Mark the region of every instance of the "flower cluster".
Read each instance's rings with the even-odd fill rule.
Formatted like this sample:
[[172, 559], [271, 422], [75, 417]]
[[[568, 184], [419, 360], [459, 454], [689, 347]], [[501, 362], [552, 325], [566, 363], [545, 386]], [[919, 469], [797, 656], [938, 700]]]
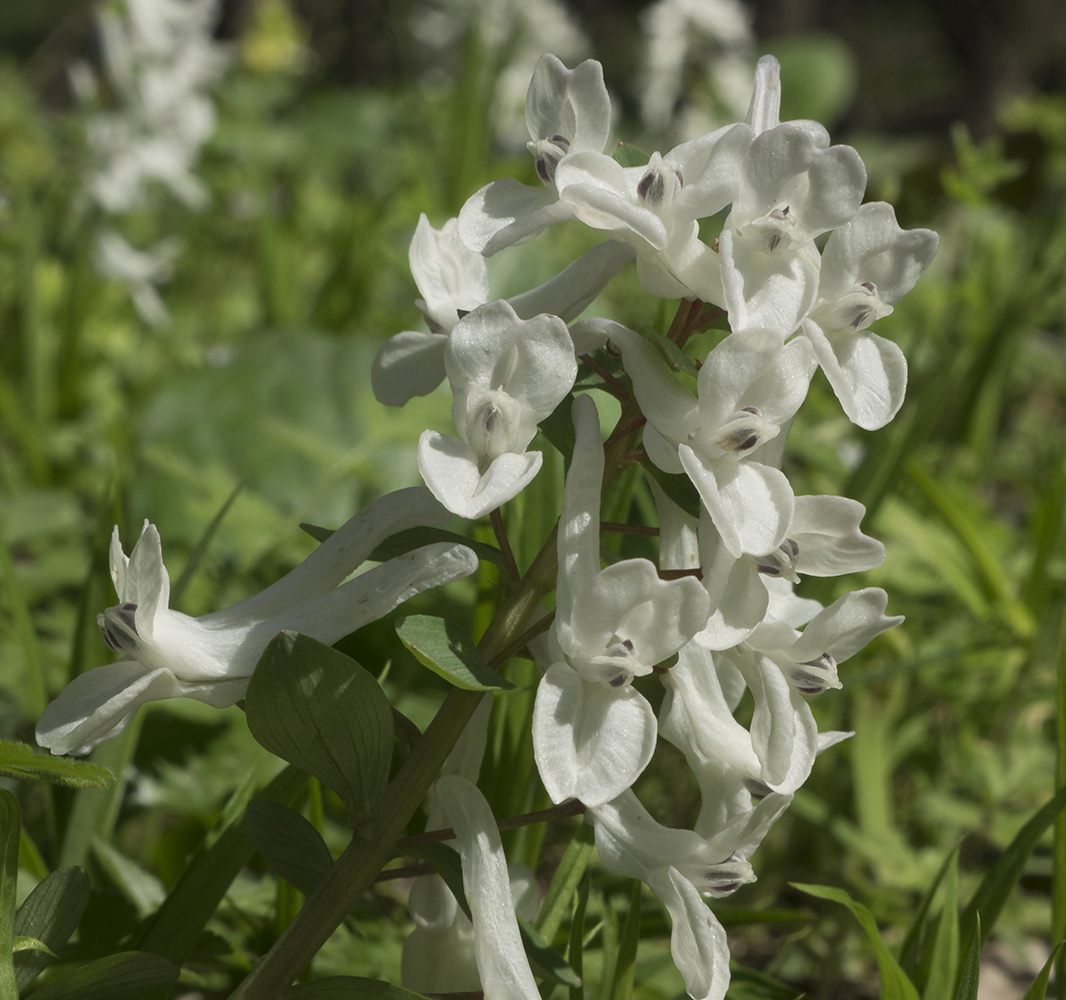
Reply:
[[[796, 496], [781, 467], [785, 438], [820, 366], [850, 420], [868, 430], [886, 425], [903, 403], [907, 368], [897, 345], [869, 331], [915, 283], [936, 252], [937, 237], [927, 230], [902, 231], [887, 203], [862, 204], [867, 174], [858, 154], [811, 121], [779, 122], [780, 72], [773, 57], [760, 59], [747, 117], [629, 168], [609, 155], [610, 102], [599, 63], [589, 60], [572, 69], [550, 54], [538, 61], [527, 95], [526, 119], [539, 187], [504, 178], [481, 188], [440, 232], [423, 219], [412, 245], [412, 264], [431, 332], [399, 334], [383, 347], [375, 366], [375, 392], [393, 406], [448, 379], [458, 439], [427, 430], [419, 444], [419, 469], [436, 498], [457, 515], [477, 518], [515, 496], [537, 474], [541, 455], [527, 450], [539, 422], [570, 397], [579, 359], [604, 349], [620, 360], [632, 389], [616, 381], [602, 386], [638, 409], [644, 420], [642, 452], [660, 514], [660, 558], [616, 561], [604, 568], [599, 545], [601, 489], [607, 475], [597, 407], [588, 393], [571, 404], [575, 438], [558, 531], [558, 570], [554, 622], [535, 653], [542, 672], [531, 734], [540, 775], [553, 802], [580, 799], [595, 825], [598, 851], [606, 868], [645, 880], [672, 915], [672, 953], [693, 998], [722, 998], [729, 980], [725, 934], [706, 903], [755, 878], [749, 858], [810, 773], [816, 754], [851, 734], [819, 731], [806, 699], [840, 685], [837, 666], [901, 618], [886, 615], [887, 595], [875, 587], [849, 593], [826, 608], [793, 592], [802, 575], [833, 576], [878, 567], [884, 547], [861, 531], [862, 505], [840, 496]], [[727, 316], [731, 332], [701, 359], [695, 385], [686, 385], [651, 338], [609, 320], [570, 321], [631, 258], [643, 289], [658, 297], [705, 302]], [[610, 238], [554, 280], [509, 302], [488, 302], [484, 258], [573, 219]], [[692, 830], [666, 829], [650, 815], [632, 791], [660, 735], [682, 750], [699, 784], [703, 803]], [[681, 347], [702, 316], [685, 302], [670, 336]], [[659, 715], [632, 681], [655, 676], [666, 688]], [[480, 968], [486, 993], [498, 987], [497, 957]], [[733, 713], [747, 691], [755, 707], [749, 727]], [[706, 242], [700, 220], [724, 216], [717, 240]], [[687, 509], [677, 502], [680, 489], [696, 502]]]
[[[875, 587], [850, 592], [827, 607], [794, 593], [802, 575], [835, 576], [878, 567], [885, 549], [860, 529], [864, 508], [843, 496], [796, 496], [782, 465], [788, 430], [820, 366], [850, 420], [868, 430], [887, 424], [903, 402], [907, 367], [898, 346], [869, 330], [915, 283], [937, 250], [935, 233], [899, 228], [891, 205], [863, 202], [866, 169], [854, 148], [834, 144], [815, 121], [780, 122], [780, 68], [771, 56], [759, 61], [747, 117], [629, 167], [608, 155], [612, 108], [599, 63], [589, 60], [570, 70], [553, 55], [538, 60], [527, 94], [526, 123], [538, 187], [500, 179], [483, 187], [438, 231], [422, 216], [411, 244], [410, 263], [429, 330], [400, 332], [383, 345], [372, 367], [372, 387], [381, 403], [397, 406], [448, 381], [454, 427], [422, 432], [416, 454], [425, 485], [389, 495], [354, 516], [289, 576], [241, 605], [196, 619], [172, 610], [157, 530], [148, 523], [129, 559], [114, 537], [110, 562], [119, 603], [99, 616], [103, 639], [123, 659], [77, 678], [41, 717], [37, 739], [56, 753], [81, 753], [123, 729], [144, 701], [185, 695], [221, 707], [241, 699], [261, 651], [280, 629], [295, 629], [327, 644], [390, 611], [409, 596], [475, 571], [473, 550], [450, 540], [419, 548], [344, 582], [383, 539], [405, 528], [489, 515], [523, 611], [494, 618], [498, 652], [527, 644], [541, 670], [532, 719], [532, 749], [545, 790], [555, 804], [577, 799], [593, 824], [600, 860], [610, 871], [644, 880], [672, 916], [672, 954], [693, 1000], [722, 1000], [729, 980], [726, 935], [707, 903], [755, 879], [750, 857], [810, 774], [816, 755], [851, 734], [819, 731], [807, 700], [841, 684], [837, 667], [900, 619], [886, 614], [887, 595]], [[451, 823], [461, 857], [469, 919], [439, 879], [420, 880], [410, 899], [416, 929], [403, 958], [406, 985], [431, 993], [482, 988], [487, 996], [538, 996], [514, 911], [522, 880], [510, 877], [492, 811], [474, 783], [484, 744], [485, 707], [444, 770], [430, 827]], [[525, 579], [511, 556], [499, 509], [535, 480], [544, 456], [533, 447], [539, 426], [555, 413], [554, 429], [572, 421], [572, 449], [554, 435], [569, 462], [558, 529]], [[607, 238], [546, 283], [507, 300], [490, 300], [486, 258], [562, 222], [583, 224]], [[602, 494], [623, 464], [641, 462], [659, 513], [659, 558], [604, 559], [600, 546]], [[664, 827], [633, 791], [661, 736], [681, 750], [701, 791], [701, 806], [690, 830]], [[667, 337], [579, 315], [630, 262], [650, 295], [683, 300]], [[700, 358], [683, 354], [690, 337], [724, 314], [731, 330]], [[617, 396], [623, 415], [605, 443], [594, 392], [573, 393], [577, 384]], [[541, 610], [543, 635], [530, 639], [537, 598], [546, 596], [555, 565], [555, 611]], [[169, 0], [152, 0], [159, 30], [171, 24]], [[735, 717], [742, 698], [753, 706], [750, 725]], [[661, 700], [644, 695], [657, 680], [665, 687]]]
[[[86, 121], [87, 139], [93, 163], [87, 183], [88, 197], [112, 217], [143, 205], [150, 185], [158, 183], [189, 208], [203, 208], [208, 193], [193, 172], [203, 146], [215, 129], [215, 110], [209, 93], [229, 61], [229, 52], [211, 37], [220, 12], [219, 0], [124, 0], [101, 5], [96, 12], [104, 68], [99, 78], [83, 63], [72, 68], [71, 79], [82, 101], [94, 109]], [[99, 232], [94, 256], [99, 274], [128, 284], [134, 304], [146, 321], [158, 327], [169, 317], [155, 286], [167, 280], [178, 248], [172, 239], [145, 250], [138, 250], [113, 228]]]

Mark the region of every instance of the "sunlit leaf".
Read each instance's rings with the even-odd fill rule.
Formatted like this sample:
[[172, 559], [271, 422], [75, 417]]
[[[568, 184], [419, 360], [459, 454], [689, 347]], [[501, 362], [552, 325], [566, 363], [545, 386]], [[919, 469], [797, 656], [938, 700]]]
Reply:
[[400, 639], [420, 663], [461, 689], [479, 691], [515, 688], [513, 684], [488, 667], [478, 651], [473, 641], [461, 627], [454, 623], [430, 616], [417, 615], [399, 619], [396, 624], [396, 630]]

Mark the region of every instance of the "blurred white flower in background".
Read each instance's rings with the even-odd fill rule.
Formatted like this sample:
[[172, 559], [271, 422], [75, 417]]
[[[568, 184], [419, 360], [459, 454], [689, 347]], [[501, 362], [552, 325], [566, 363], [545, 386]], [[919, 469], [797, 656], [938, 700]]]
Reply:
[[474, 42], [494, 77], [491, 117], [497, 141], [508, 151], [517, 152], [526, 145], [525, 110], [530, 68], [547, 51], [569, 64], [578, 61], [589, 53], [590, 45], [584, 33], [564, 5], [556, 0], [426, 0], [415, 7], [409, 22], [412, 36], [428, 51], [431, 75], [454, 74], [444, 64], [449, 57], [468, 50], [461, 44], [464, 38]]
[[[749, 99], [754, 39], [750, 13], [739, 0], [660, 0], [644, 9], [639, 22], [646, 38], [640, 73], [640, 115], [646, 130], [680, 140], [712, 131], [715, 127], [743, 118]], [[692, 103], [691, 96], [702, 93], [705, 97], [698, 103]], [[682, 92], [689, 96], [685, 102], [679, 101]], [[705, 75], [701, 86], [697, 75]]]
[[[98, 73], [82, 62], [70, 69], [71, 86], [79, 100], [89, 109], [85, 126], [91, 162], [84, 182], [86, 195], [109, 216], [119, 216], [144, 206], [153, 186], [161, 186], [189, 209], [202, 209], [208, 202], [207, 189], [193, 172], [204, 144], [215, 130], [216, 118], [210, 92], [230, 61], [227, 47], [215, 41], [211, 33], [221, 11], [219, 0], [124, 0], [99, 6], [96, 13], [102, 65]], [[93, 260], [100, 276], [125, 283], [137, 312], [153, 327], [165, 326], [170, 317], [156, 286], [170, 278], [179, 247], [173, 239], [164, 239], [148, 250], [139, 250], [112, 228], [97, 234]]]

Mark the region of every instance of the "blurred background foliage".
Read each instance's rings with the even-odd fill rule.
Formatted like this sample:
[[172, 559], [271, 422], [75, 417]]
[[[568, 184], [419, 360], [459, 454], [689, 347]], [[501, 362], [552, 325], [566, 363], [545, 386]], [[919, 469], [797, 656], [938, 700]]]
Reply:
[[[450, 428], [449, 400], [439, 392], [395, 412], [375, 403], [367, 371], [382, 338], [421, 323], [405, 254], [420, 211], [440, 226], [478, 186], [499, 175], [534, 180], [522, 143], [521, 101], [534, 57], [521, 59], [530, 36], [557, 38], [565, 59], [601, 58], [617, 109], [615, 135], [650, 150], [672, 144], [687, 121], [730, 120], [729, 80], [709, 80], [707, 66], [726, 51], [713, 39], [689, 61], [665, 118], [642, 118], [645, 3], [572, 2], [558, 24], [536, 3], [357, 0], [226, 0], [216, 33], [232, 47], [233, 63], [213, 94], [219, 123], [196, 170], [210, 192], [208, 208], [193, 212], [161, 192], [120, 220], [122, 233], [140, 246], [176, 234], [183, 246], [162, 292], [171, 321], [154, 330], [135, 312], [125, 288], [94, 273], [90, 237], [99, 220], [80, 187], [89, 154], [68, 67], [100, 59], [91, 4], [78, 0], [0, 4], [0, 544], [0, 737], [29, 739], [42, 706], [72, 676], [107, 659], [94, 616], [112, 601], [105, 549], [114, 522], [129, 546], [146, 516], [159, 524], [172, 577], [196, 566], [179, 606], [193, 615], [227, 605], [273, 581], [313, 546], [297, 523], [337, 524], [378, 494], [417, 482], [413, 445], [424, 427]], [[760, 881], [719, 907], [738, 961], [795, 987], [782, 995], [739, 977], [730, 996], [877, 997], [875, 964], [852, 918], [790, 890], [788, 881], [841, 885], [873, 910], [890, 945], [898, 946], [915, 907], [951, 850], [961, 844], [961, 883], [968, 891], [1055, 786], [1057, 679], [1066, 584], [1066, 20], [1059, 0], [762, 1], [746, 7], [749, 31], [726, 53], [748, 67], [766, 50], [782, 61], [784, 117], [816, 117], [863, 154], [870, 176], [867, 198], [893, 201], [902, 225], [937, 229], [942, 248], [927, 275], [877, 331], [898, 340], [911, 363], [908, 401], [894, 424], [870, 435], [849, 424], [820, 376], [792, 434], [788, 471], [798, 493], [843, 493], [867, 504], [866, 530], [887, 544], [886, 565], [860, 580], [805, 581], [803, 592], [827, 602], [856, 585], [883, 585], [906, 622], [842, 669], [843, 689], [815, 700], [821, 729], [854, 729], [856, 737], [827, 754], [755, 859]], [[71, 857], [94, 865], [99, 940], [80, 940], [84, 954], [119, 941], [137, 922], [129, 880], [73, 823], [91, 814], [93, 834], [117, 848], [152, 892], [164, 891], [245, 773], [266, 755], [249, 738], [240, 714], [169, 702], [113, 758], [134, 755], [128, 793], [87, 808], [89, 793], [22, 789], [28, 827], [46, 866]], [[196, 958], [207, 996], [221, 996], [270, 940], [294, 904], [257, 863], [235, 886]], [[997, 926], [983, 977], [1028, 983], [1066, 927], [1053, 905], [1052, 839], [1039, 845]], [[323, 953], [315, 972], [394, 976], [406, 919], [402, 893], [387, 883]], [[528, 690], [497, 704], [493, 758], [483, 775], [498, 816], [546, 805], [532, 775]], [[385, 621], [340, 644], [385, 680], [395, 702], [420, 725], [431, 716], [441, 688], [400, 652]], [[545, 279], [593, 242], [588, 234], [560, 229], [489, 264], [495, 294], [510, 294]], [[521, 558], [530, 559], [549, 531], [562, 471], [554, 460], [507, 517]], [[695, 811], [695, 783], [665, 746], [639, 791], [659, 817], [683, 825]], [[678, 993], [661, 933], [640, 951], [636, 990], [649, 999]], [[665, 323], [656, 303], [620, 279], [593, 308], [628, 323]], [[630, 889], [601, 876], [588, 905], [609, 953]], [[562, 835], [530, 827], [509, 834], [508, 855], [551, 871]], [[638, 479], [621, 476], [614, 520], [645, 517], [649, 501]], [[325, 833], [339, 847], [338, 809], [326, 796]], [[645, 930], [666, 932], [662, 912], [646, 897]], [[513, 663], [513, 680], [532, 683], [532, 667]], [[495, 581], [479, 580], [483, 617]], [[206, 549], [198, 544], [225, 507]]]

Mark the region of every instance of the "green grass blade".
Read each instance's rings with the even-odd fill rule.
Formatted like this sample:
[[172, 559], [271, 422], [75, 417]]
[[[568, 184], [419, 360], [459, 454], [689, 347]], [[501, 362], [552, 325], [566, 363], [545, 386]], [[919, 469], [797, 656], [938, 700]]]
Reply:
[[1030, 819], [987, 873], [964, 911], [961, 923], [961, 935], [964, 940], [972, 937], [979, 915], [982, 931], [982, 945], [993, 927], [1010, 893], [1021, 874], [1032, 851], [1040, 838], [1066, 805], [1066, 787], [1062, 789]]
[[584, 977], [583, 946], [585, 930], [585, 916], [591, 882], [591, 872], [586, 871], [576, 895], [573, 918], [571, 924], [569, 946], [567, 954], [568, 963], [581, 982], [581, 985], [569, 988], [569, 1000], [584, 1000]]
[[[89, 856], [94, 837], [106, 842], [110, 841], [125, 789], [125, 780], [117, 780], [107, 789], [83, 788], [76, 792], [60, 855], [58, 867], [83, 866]], [[92, 754], [93, 764], [106, 769], [117, 775], [125, 775], [132, 761], [145, 713], [139, 712], [120, 735], [96, 747]]]
[[19, 1000], [14, 965], [14, 928], [19, 846], [21, 835], [21, 811], [17, 800], [14, 795], [5, 789], [0, 789], [0, 1000]]
[[937, 1000], [949, 996], [956, 977], [958, 966], [960, 945], [958, 903], [958, 851], [952, 853], [951, 860], [944, 886], [943, 902], [935, 936], [928, 975], [923, 992], [923, 1000]]
[[244, 483], [239, 483], [226, 499], [199, 539], [184, 567], [181, 574], [171, 589], [171, 608], [179, 607], [181, 598], [202, 562], [213, 538], [233, 503], [244, 488]]
[[1047, 961], [1024, 996], [1021, 1000], [1045, 1000], [1051, 971], [1063, 954], [1066, 941], [1060, 941], [1053, 950]]
[[630, 1000], [633, 990], [637, 947], [639, 943], [641, 918], [641, 893], [642, 883], [638, 880], [634, 880], [630, 898], [630, 903], [619, 941], [618, 950], [611, 987], [611, 1000]]
[[571, 902], [580, 885], [595, 852], [594, 843], [594, 830], [590, 823], [583, 823], [575, 833], [564, 854], [556, 871], [535, 922], [536, 929], [549, 941], [553, 939], [571, 907]]
[[957, 864], [958, 846], [945, 859], [927, 892], [925, 894], [913, 918], [901, 947], [900, 958], [900, 966], [909, 977], [913, 980], [921, 959], [921, 946], [926, 919], [937, 890], [953, 861]]
[[838, 903], [848, 908], [860, 923], [874, 947], [881, 976], [881, 1000], [919, 1000], [917, 991], [885, 944], [873, 916], [865, 905], [855, 902], [845, 890], [832, 887], [792, 883], [793, 887], [809, 895]]
[[965, 962], [962, 970], [958, 989], [955, 995], [955, 1000], [977, 1000], [981, 946], [981, 925], [980, 916], [978, 915]]

